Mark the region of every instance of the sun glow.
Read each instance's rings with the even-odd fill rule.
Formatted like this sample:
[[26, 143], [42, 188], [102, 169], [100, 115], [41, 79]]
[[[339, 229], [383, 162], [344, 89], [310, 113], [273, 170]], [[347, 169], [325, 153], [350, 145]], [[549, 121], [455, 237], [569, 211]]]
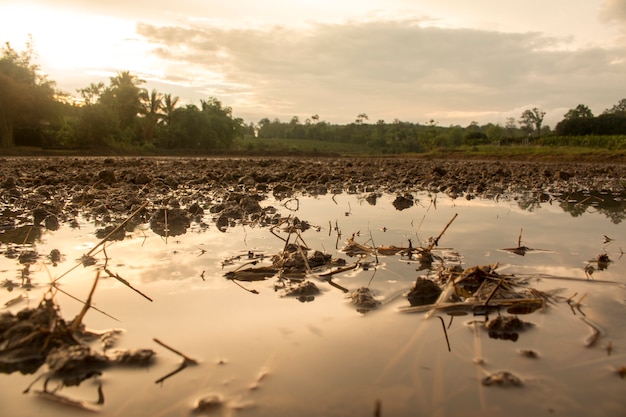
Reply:
[[[28, 38], [27, 34], [32, 35], [34, 50], [38, 55], [37, 63], [46, 70], [74, 70], [99, 68], [140, 70], [146, 66], [146, 45], [135, 35], [135, 22], [104, 16], [97, 16], [33, 6], [27, 4], [9, 6], [3, 10], [1, 37], [11, 43], [12, 47], [18, 51], [23, 49]], [[22, 34], [20, 39], [13, 35], [17, 33]]]

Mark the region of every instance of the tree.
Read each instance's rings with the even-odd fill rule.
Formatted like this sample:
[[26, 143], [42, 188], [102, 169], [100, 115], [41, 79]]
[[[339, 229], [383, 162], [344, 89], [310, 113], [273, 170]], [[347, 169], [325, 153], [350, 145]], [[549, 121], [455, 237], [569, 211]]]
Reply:
[[626, 98], [619, 100], [618, 104], [614, 105], [612, 108], [604, 110], [603, 114], [609, 114], [621, 116], [626, 117]]
[[153, 145], [155, 132], [159, 121], [164, 115], [160, 112], [163, 108], [163, 96], [154, 88], [149, 94], [146, 90], [142, 90], [140, 96], [143, 106], [142, 113], [144, 116], [142, 129], [143, 135], [143, 143], [149, 145]]
[[557, 135], [564, 136], [586, 136], [593, 135], [597, 136], [608, 135], [622, 135], [626, 134], [626, 99], [622, 99], [619, 103], [610, 108], [605, 110], [601, 115], [594, 117], [590, 110], [585, 105], [580, 105], [566, 113], [563, 120], [558, 123], [555, 128]]
[[7, 41], [3, 48], [0, 60], [0, 147], [10, 147], [15, 145], [15, 128], [26, 127], [33, 129], [40, 129], [43, 122], [54, 114], [54, 83], [50, 81], [43, 75], [39, 75], [39, 67], [32, 63], [34, 55], [32, 40], [26, 44], [26, 50], [20, 53], [14, 50]]
[[118, 117], [120, 128], [125, 129], [132, 128], [136, 121], [138, 114], [142, 113], [143, 107], [141, 101], [142, 90], [139, 86], [146, 81], [139, 79], [136, 75], [132, 75], [129, 71], [123, 71], [110, 78], [110, 87], [101, 95], [101, 102], [106, 105], [111, 106], [113, 110]]
[[103, 82], [96, 83], [91, 83], [88, 87], [81, 89], [76, 90], [80, 95], [83, 100], [83, 103], [87, 106], [96, 104], [99, 101], [102, 94], [105, 89], [105, 86]]
[[363, 124], [364, 120], [369, 120], [368, 115], [365, 113], [362, 113], [358, 114], [356, 119], [355, 122], [357, 124]]
[[[150, 113], [150, 95], [143, 89], [138, 86], [145, 82], [139, 79], [128, 71], [124, 71], [111, 78], [109, 86], [105, 87], [103, 83], [91, 83], [88, 87], [78, 90], [85, 103], [81, 111], [77, 125], [77, 134], [76, 143], [86, 146], [101, 146], [120, 142], [126, 144], [145, 141], [147, 137], [150, 142], [154, 133], [153, 129], [145, 116]], [[141, 125], [139, 122], [139, 115], [144, 115]]]
[[512, 143], [515, 136], [515, 134], [517, 130], [517, 123], [514, 117], [509, 117], [506, 119], [505, 128], [506, 132], [509, 143]]
[[212, 97], [207, 100], [200, 100], [201, 108], [190, 104], [182, 108], [178, 108], [173, 111], [168, 129], [169, 135], [164, 142], [164, 146], [194, 149], [202, 149], [207, 150], [219, 148], [227, 148], [231, 146], [236, 135], [243, 132], [242, 119], [232, 119], [232, 108], [224, 107], [218, 99]]
[[564, 116], [564, 120], [571, 120], [581, 118], [593, 118], [594, 116], [591, 110], [587, 106], [583, 104], [579, 104], [575, 109], [570, 109]]
[[492, 124], [487, 128], [486, 133], [486, 135], [490, 142], [499, 144], [502, 140], [504, 136], [504, 130], [501, 126]]
[[168, 93], [163, 96], [162, 105], [162, 109], [164, 114], [163, 116], [163, 120], [166, 125], [169, 125], [170, 123], [171, 116], [176, 107], [180, 97], [172, 97], [172, 95]]
[[530, 110], [526, 110], [522, 113], [521, 118], [519, 122], [529, 133], [534, 131], [536, 133], [537, 137], [541, 136], [541, 129], [544, 117], [546, 113], [542, 110], [535, 107]]

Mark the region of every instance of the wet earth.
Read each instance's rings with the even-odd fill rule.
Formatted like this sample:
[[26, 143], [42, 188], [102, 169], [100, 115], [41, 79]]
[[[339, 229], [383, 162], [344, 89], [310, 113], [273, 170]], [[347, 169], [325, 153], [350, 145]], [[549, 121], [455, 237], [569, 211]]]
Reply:
[[278, 199], [287, 199], [297, 194], [314, 195], [353, 193], [367, 194], [368, 201], [374, 201], [380, 193], [396, 194], [395, 207], [400, 210], [413, 204], [411, 192], [425, 190], [444, 193], [455, 198], [514, 198], [521, 193], [531, 193], [540, 201], [564, 199], [584, 199], [594, 192], [610, 194], [620, 199], [626, 192], [626, 164], [588, 163], [446, 160], [362, 158], [299, 158], [196, 159], [192, 158], [2, 158], [0, 166], [0, 182], [2, 213], [0, 225], [5, 230], [21, 224], [32, 224], [55, 231], [61, 221], [70, 221], [79, 214], [90, 216], [105, 223], [125, 217], [146, 203], [140, 214], [157, 233], [164, 233], [165, 222], [170, 236], [183, 233], [193, 218], [209, 211], [218, 228], [223, 229], [237, 221], [272, 222], [273, 212], [261, 208], [260, 203], [269, 193]]
[[[79, 217], [93, 220], [100, 226], [95, 235], [103, 241], [123, 240], [127, 231], [139, 224], [148, 224], [155, 234], [172, 237], [186, 233], [192, 223], [212, 221], [220, 232], [241, 223], [271, 227], [282, 226], [297, 236], [311, 226], [303, 219], [293, 218], [287, 223], [276, 208], [259, 203], [271, 196], [285, 206], [298, 205], [298, 196], [362, 194], [370, 205], [384, 194], [395, 195], [394, 209], [403, 210], [415, 205], [414, 192], [421, 191], [443, 193], [453, 198], [519, 199], [541, 202], [574, 202], [584, 208], [586, 204], [599, 203], [623, 207], [626, 195], [626, 165], [594, 162], [578, 163], [558, 162], [440, 160], [384, 158], [36, 158], [0, 158], [0, 252], [19, 261], [26, 273], [39, 254], [28, 250], [18, 251], [11, 245], [33, 243], [46, 230], [57, 230], [61, 223], [74, 224]], [[115, 336], [86, 334], [82, 326], [82, 315], [70, 322], [61, 318], [50, 295], [37, 308], [0, 316], [0, 347], [5, 351], [1, 359], [2, 372], [34, 373], [44, 362], [48, 367], [43, 392], [49, 395], [48, 380], [60, 380], [64, 386], [76, 385], [107, 367], [120, 365], [147, 366], [155, 353], [151, 349], [110, 351], [106, 341]], [[440, 300], [449, 303], [440, 310], [453, 314], [503, 307], [512, 314], [533, 312], [546, 302], [537, 291], [528, 295], [510, 289], [518, 283], [511, 277], [497, 274], [489, 266], [464, 269], [440, 271], [438, 283], [419, 277], [408, 296], [411, 307], [416, 312]], [[308, 256], [295, 241], [273, 258], [271, 267], [238, 269], [224, 276], [234, 281], [263, 280], [278, 273], [300, 278], [320, 266], [343, 268], [365, 267], [359, 263], [346, 267], [318, 250]], [[517, 319], [505, 320], [500, 317], [484, 324], [491, 338], [515, 341], [528, 324]], [[380, 304], [366, 287], [351, 291], [331, 282], [330, 274], [327, 282], [346, 293], [359, 312], [374, 309]], [[311, 302], [320, 291], [313, 282], [293, 281], [278, 289], [302, 302]], [[482, 385], [520, 386], [522, 382], [514, 375], [503, 371], [484, 377]], [[428, 248], [412, 248], [384, 248], [412, 259], [418, 254], [432, 264], [431, 244]], [[453, 288], [478, 301], [459, 310], [455, 296], [441, 297], [442, 290]], [[222, 405], [219, 397], [210, 396], [198, 403], [196, 410], [201, 413]], [[100, 338], [104, 346], [102, 355], [85, 346], [85, 337]], [[166, 378], [196, 362], [155, 340], [159, 344], [184, 357], [180, 368], [162, 378]], [[61, 262], [62, 256], [58, 250], [47, 255], [52, 263]], [[373, 249], [356, 243], [352, 250], [367, 254]], [[94, 265], [91, 255], [95, 248], [82, 259], [83, 266]], [[254, 265], [258, 256], [250, 251], [244, 260]], [[518, 244], [517, 248], [506, 249], [516, 253], [531, 250]], [[102, 273], [122, 280], [105, 267]], [[606, 260], [598, 258], [595, 262], [599, 270]]]

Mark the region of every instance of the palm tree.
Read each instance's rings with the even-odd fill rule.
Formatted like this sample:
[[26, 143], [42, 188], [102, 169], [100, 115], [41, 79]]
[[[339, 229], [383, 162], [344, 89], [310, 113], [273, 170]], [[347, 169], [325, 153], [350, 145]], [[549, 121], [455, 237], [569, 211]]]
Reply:
[[163, 108], [163, 96], [154, 88], [149, 94], [146, 89], [142, 89], [140, 96], [143, 106], [142, 112], [145, 116], [143, 130], [143, 138], [144, 144], [153, 144], [155, 130], [159, 121], [164, 116], [160, 112]]
[[126, 128], [131, 127], [135, 122], [137, 115], [141, 113], [143, 109], [141, 101], [142, 90], [139, 86], [146, 82], [127, 71], [123, 71], [110, 79], [110, 87], [106, 95], [107, 100], [112, 106], [116, 112], [119, 118], [121, 128]]
[[162, 104], [162, 108], [164, 115], [163, 119], [166, 125], [169, 125], [171, 120], [171, 116], [175, 109], [179, 99], [179, 97], [172, 97], [172, 95], [168, 93], [163, 96]]

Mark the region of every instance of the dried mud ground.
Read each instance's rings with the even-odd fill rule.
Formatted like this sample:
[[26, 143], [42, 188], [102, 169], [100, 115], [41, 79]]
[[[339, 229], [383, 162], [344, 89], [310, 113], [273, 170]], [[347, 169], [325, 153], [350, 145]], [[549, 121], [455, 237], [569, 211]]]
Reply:
[[266, 221], [270, 214], [263, 211], [257, 203], [271, 193], [278, 199], [301, 195], [316, 195], [346, 193], [380, 194], [387, 193], [402, 195], [423, 190], [442, 192], [457, 198], [514, 198], [517, 194], [532, 193], [541, 201], [567, 198], [572, 195], [584, 196], [596, 192], [610, 194], [621, 201], [626, 194], [626, 164], [594, 162], [560, 162], [437, 160], [400, 158], [196, 158], [119, 157], [0, 157], [1, 225], [4, 229], [21, 224], [54, 226], [55, 222], [69, 220], [79, 214], [93, 216], [104, 221], [115, 221], [142, 207], [144, 221], [161, 209], [177, 208], [192, 216], [213, 213], [213, 220], [224, 226], [237, 220]]

